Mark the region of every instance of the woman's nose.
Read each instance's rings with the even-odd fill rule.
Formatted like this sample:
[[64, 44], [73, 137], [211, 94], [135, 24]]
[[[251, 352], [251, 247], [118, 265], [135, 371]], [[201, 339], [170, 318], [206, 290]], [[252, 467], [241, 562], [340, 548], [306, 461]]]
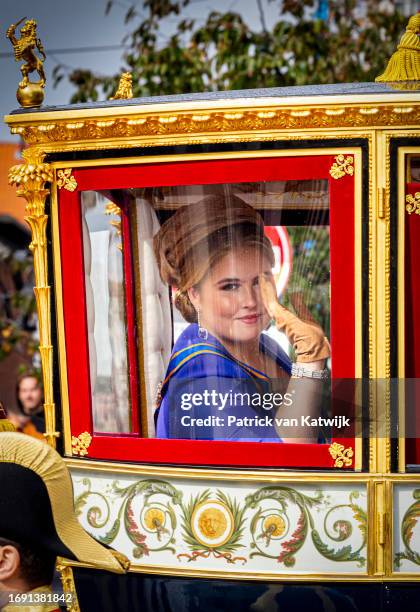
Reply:
[[258, 287], [252, 285], [246, 286], [248, 285], [244, 286], [243, 302], [243, 306], [250, 308], [255, 308], [257, 304], [258, 300], [258, 293], [259, 291]]

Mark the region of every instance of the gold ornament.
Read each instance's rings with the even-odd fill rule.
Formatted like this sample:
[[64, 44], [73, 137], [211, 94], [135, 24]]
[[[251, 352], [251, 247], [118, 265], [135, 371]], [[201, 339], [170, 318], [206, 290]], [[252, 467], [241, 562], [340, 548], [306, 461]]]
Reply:
[[343, 445], [335, 442], [329, 446], [329, 452], [333, 459], [335, 459], [334, 467], [342, 468], [343, 466], [350, 467], [352, 464], [352, 459], [354, 452], [352, 448], [350, 447], [346, 449]]
[[146, 511], [144, 518], [144, 523], [150, 531], [158, 531], [164, 524], [165, 520], [165, 516], [163, 511], [157, 508], [151, 508]]
[[86, 456], [88, 453], [88, 449], [90, 445], [92, 440], [92, 436], [87, 432], [83, 432], [77, 436], [72, 436], [72, 455]]
[[111, 100], [124, 99], [129, 99], [133, 98], [132, 83], [132, 76], [130, 72], [122, 73], [116, 93], [112, 97], [108, 98]]
[[286, 527], [285, 521], [282, 517], [275, 515], [270, 515], [264, 520], [263, 527], [265, 533], [270, 533], [271, 537], [278, 537], [284, 534]]
[[209, 548], [215, 548], [223, 545], [229, 540], [233, 532], [234, 522], [233, 516], [229, 508], [223, 503], [217, 500], [208, 500], [196, 508], [191, 518], [191, 528], [195, 538], [201, 544]]
[[[150, 112], [145, 110], [138, 114], [125, 114], [123, 109], [115, 107], [115, 116], [111, 119], [89, 118], [81, 119], [76, 122], [63, 119], [50, 119], [38, 116], [36, 123], [25, 123], [22, 119], [10, 121], [11, 133], [19, 135], [26, 143], [38, 146], [45, 144], [49, 147], [54, 143], [66, 143], [65, 150], [78, 150], [87, 146], [87, 142], [98, 141], [98, 148], [109, 147], [108, 139], [130, 139], [129, 146], [145, 146], [166, 145], [173, 144], [174, 135], [179, 143], [188, 144], [203, 142], [223, 142], [226, 134], [233, 135], [242, 142], [256, 140], [273, 140], [277, 130], [302, 130], [308, 128], [349, 128], [413, 126], [417, 127], [420, 121], [420, 107], [407, 104], [394, 104], [384, 103], [373, 107], [369, 105], [349, 106], [339, 110], [341, 114], [331, 113], [334, 109], [327, 106], [312, 108], [309, 115], [299, 116], [292, 114], [293, 108], [278, 107], [267, 113], [252, 109], [243, 112], [241, 119], [230, 120], [219, 110], [188, 113], [180, 110], [176, 115], [176, 121], [165, 121], [166, 116], [163, 112]], [[266, 132], [271, 132], [268, 138]]]
[[71, 167], [67, 169], [57, 170], [57, 185], [59, 189], [64, 188], [67, 190], [72, 192], [76, 190], [77, 186], [77, 183], [73, 175], [71, 174], [72, 170]]
[[353, 176], [354, 172], [354, 161], [352, 156], [348, 156], [346, 157], [342, 154], [335, 157], [335, 162], [332, 166], [329, 172], [331, 176], [335, 179], [341, 178], [347, 174], [348, 175]]
[[[18, 26], [23, 22], [25, 17], [16, 24], [12, 24], [7, 30], [6, 35], [12, 44], [14, 49], [15, 60], [25, 62], [20, 68], [23, 77], [19, 84], [16, 95], [19, 103], [22, 107], [37, 107], [42, 104], [44, 97], [44, 90], [46, 79], [43, 64], [46, 58], [43, 46], [37, 35], [36, 29], [37, 25], [35, 20], [27, 20], [20, 31], [21, 36], [18, 39], [15, 34]], [[39, 81], [35, 82], [29, 81], [28, 75], [35, 71], [39, 74]], [[35, 53], [35, 49], [41, 54], [42, 60]]]
[[33, 254], [35, 278], [36, 285], [34, 289], [39, 320], [39, 330], [40, 342], [39, 349], [41, 358], [44, 390], [45, 434], [48, 443], [55, 448], [55, 438], [60, 435], [55, 430], [55, 408], [53, 400], [53, 377], [52, 373], [53, 363], [50, 311], [50, 287], [48, 283], [47, 245], [46, 228], [48, 217], [45, 213], [45, 200], [50, 191], [45, 187], [45, 183], [53, 181], [53, 171], [50, 165], [43, 162], [44, 154], [36, 149], [28, 149], [23, 151], [24, 163], [12, 167], [9, 173], [9, 183], [17, 188], [17, 195], [27, 200], [25, 220], [31, 229], [32, 239], [29, 247]]
[[420, 215], [420, 192], [417, 192], [413, 195], [407, 195], [406, 198], [406, 207], [407, 213], [411, 215], [413, 212], [416, 214]]

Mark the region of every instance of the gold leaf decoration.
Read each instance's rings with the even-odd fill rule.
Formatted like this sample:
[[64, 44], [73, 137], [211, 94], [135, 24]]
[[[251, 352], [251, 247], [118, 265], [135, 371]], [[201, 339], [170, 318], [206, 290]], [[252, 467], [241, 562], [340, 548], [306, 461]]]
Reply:
[[73, 455], [86, 456], [88, 453], [88, 449], [90, 445], [92, 440], [92, 436], [87, 432], [83, 432], [77, 436], [72, 436], [72, 451]]
[[406, 126], [418, 126], [420, 119], [420, 108], [409, 104], [400, 104], [397, 108], [394, 104], [384, 103], [376, 106], [373, 114], [371, 105], [346, 106], [342, 108], [332, 107], [327, 105], [311, 108], [309, 114], [300, 112], [308, 110], [308, 107], [276, 107], [264, 110], [251, 109], [246, 111], [233, 108], [227, 113], [217, 109], [190, 112], [180, 111], [171, 113], [167, 122], [168, 113], [163, 112], [143, 112], [126, 114], [123, 108], [115, 108], [115, 116], [106, 120], [99, 118], [86, 118], [77, 122], [69, 123], [68, 119], [40, 122], [39, 117], [36, 123], [10, 124], [12, 134], [19, 134], [26, 143], [36, 145], [56, 143], [68, 143], [66, 150], [78, 149], [81, 143], [117, 138], [139, 139], [138, 146], [150, 146], [157, 143], [172, 144], [171, 137], [176, 135], [179, 141], [185, 143], [200, 142], [203, 138], [207, 143], [210, 136], [217, 142], [223, 141], [223, 134], [235, 135], [246, 134], [248, 139], [251, 132], [255, 132], [255, 139], [261, 139], [261, 131], [274, 133], [278, 130], [297, 130], [309, 128], [331, 128], [383, 126], [391, 127]]
[[413, 195], [407, 195], [406, 198], [406, 207], [407, 213], [411, 215], [413, 212], [416, 214], [420, 215], [420, 192], [417, 192]]
[[329, 172], [331, 176], [335, 179], [341, 178], [347, 174], [348, 175], [353, 176], [354, 172], [354, 161], [353, 157], [349, 155], [347, 157], [341, 154], [335, 157], [335, 162], [332, 166]]
[[77, 183], [73, 175], [71, 174], [72, 170], [71, 168], [66, 168], [68, 169], [58, 170], [57, 175], [58, 180], [57, 181], [57, 185], [59, 189], [63, 188], [71, 192], [75, 191], [77, 187]]
[[336, 442], [331, 444], [329, 448], [329, 452], [333, 459], [335, 459], [334, 467], [342, 468], [343, 467], [350, 467], [352, 464], [352, 459], [354, 455], [354, 450], [350, 447], [346, 449], [343, 445]]

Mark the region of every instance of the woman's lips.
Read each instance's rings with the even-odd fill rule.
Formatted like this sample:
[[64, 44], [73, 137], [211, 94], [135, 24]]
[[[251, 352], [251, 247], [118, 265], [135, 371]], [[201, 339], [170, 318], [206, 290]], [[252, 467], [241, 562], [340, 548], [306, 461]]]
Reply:
[[246, 324], [256, 324], [259, 319], [261, 315], [259, 314], [256, 314], [252, 315], [248, 315], [243, 317], [239, 317], [238, 319]]

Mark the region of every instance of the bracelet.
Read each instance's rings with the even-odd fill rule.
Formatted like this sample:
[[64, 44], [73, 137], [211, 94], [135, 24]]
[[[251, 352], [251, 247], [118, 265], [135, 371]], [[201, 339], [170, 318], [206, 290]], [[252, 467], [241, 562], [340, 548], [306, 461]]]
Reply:
[[321, 370], [311, 370], [297, 363], [293, 363], [291, 369], [291, 376], [299, 378], [303, 378], [302, 377], [315, 379], [326, 380], [329, 378], [329, 371], [325, 368]]

